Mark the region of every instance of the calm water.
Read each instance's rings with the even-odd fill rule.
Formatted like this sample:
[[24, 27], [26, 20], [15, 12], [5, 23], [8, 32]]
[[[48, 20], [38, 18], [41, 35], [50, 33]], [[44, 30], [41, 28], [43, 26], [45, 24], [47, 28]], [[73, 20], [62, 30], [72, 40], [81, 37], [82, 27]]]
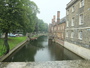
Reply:
[[46, 36], [42, 36], [37, 39], [39, 40], [32, 41], [26, 44], [25, 45], [25, 46], [12, 55], [7, 59], [6, 58], [5, 62], [25, 62], [32, 61], [36, 62], [41, 61], [53, 61], [68, 60], [73, 60], [82, 59], [82, 58], [71, 52], [60, 45], [49, 40], [48, 41], [48, 37]]

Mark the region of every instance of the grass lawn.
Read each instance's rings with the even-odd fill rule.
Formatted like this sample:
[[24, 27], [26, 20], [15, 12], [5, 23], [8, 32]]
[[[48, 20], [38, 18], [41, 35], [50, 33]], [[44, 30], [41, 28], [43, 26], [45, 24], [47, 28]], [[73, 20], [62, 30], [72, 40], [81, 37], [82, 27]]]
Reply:
[[[10, 37], [9, 36], [8, 41], [10, 47], [10, 51], [12, 49], [18, 44], [26, 40], [26, 37]], [[0, 55], [4, 54], [3, 53], [3, 50], [2, 52], [3, 48], [3, 40], [5, 39], [0, 39]]]

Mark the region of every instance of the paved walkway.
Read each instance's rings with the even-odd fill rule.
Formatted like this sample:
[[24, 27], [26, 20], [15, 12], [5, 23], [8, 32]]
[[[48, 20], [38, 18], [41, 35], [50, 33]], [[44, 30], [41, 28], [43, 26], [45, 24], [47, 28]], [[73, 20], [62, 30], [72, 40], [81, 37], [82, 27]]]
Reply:
[[87, 60], [76, 60], [72, 61], [55, 61], [41, 62], [14, 62], [6, 63], [4, 62], [5, 63], [0, 63], [0, 68], [90, 68], [90, 61], [89, 60], [85, 61]]

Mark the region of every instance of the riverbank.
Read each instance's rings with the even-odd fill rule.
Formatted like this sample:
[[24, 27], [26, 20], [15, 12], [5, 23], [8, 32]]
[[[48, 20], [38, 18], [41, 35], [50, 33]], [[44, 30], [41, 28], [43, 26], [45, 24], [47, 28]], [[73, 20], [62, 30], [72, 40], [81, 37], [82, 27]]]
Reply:
[[[11, 38], [9, 38], [9, 42], [11, 42], [12, 41], [12, 43], [9, 44], [12, 44], [12, 46], [10, 46], [10, 52], [7, 54], [0, 57], [0, 61], [2, 61], [4, 60], [19, 48], [23, 47], [23, 44], [25, 44], [27, 41], [30, 41], [30, 39], [28, 37], [11, 37]], [[38, 38], [40, 35], [33, 35], [31, 38]], [[19, 43], [18, 45], [17, 43]], [[16, 43], [14, 44], [14, 43]], [[13, 40], [13, 41], [12, 40]], [[16, 41], [15, 40], [16, 40]], [[16, 44], [16, 45], [15, 44]], [[13, 46], [14, 45], [14, 46]]]
[[[16, 46], [18, 46], [16, 45], [26, 40], [26, 39], [25, 35], [24, 37], [9, 37], [8, 40], [9, 45], [10, 49], [10, 50], [14, 48]], [[0, 38], [0, 56], [2, 56], [5, 51], [5, 46], [3, 45], [4, 39], [2, 38]]]
[[64, 43], [64, 47], [76, 54], [82, 57], [82, 58], [90, 60], [90, 49], [83, 47], [82, 46], [71, 43], [70, 43], [66, 41]]
[[[82, 46], [71, 43], [70, 43], [66, 41], [61, 42], [60, 40], [54, 39], [55, 40], [51, 40], [59, 44], [72, 52], [81, 57], [85, 59], [86, 59], [90, 60], [90, 49], [83, 47]], [[64, 43], [63, 44], [63, 42], [64, 42]]]
[[[11, 54], [24, 44], [27, 40], [27, 37], [10, 37], [9, 40], [10, 49], [9, 53], [5, 55], [1, 52], [0, 53], [2, 53], [2, 55], [0, 57], [0, 61], [3, 61], [5, 59]], [[1, 42], [1, 44], [2, 44], [2, 43]]]
[[0, 66], [0, 68], [90, 68], [90, 61], [88, 60], [75, 60], [73, 61], [70, 60], [66, 61], [55, 61], [41, 62], [9, 62], [11, 63], [7, 62], [5, 65], [5, 63], [1, 63]]

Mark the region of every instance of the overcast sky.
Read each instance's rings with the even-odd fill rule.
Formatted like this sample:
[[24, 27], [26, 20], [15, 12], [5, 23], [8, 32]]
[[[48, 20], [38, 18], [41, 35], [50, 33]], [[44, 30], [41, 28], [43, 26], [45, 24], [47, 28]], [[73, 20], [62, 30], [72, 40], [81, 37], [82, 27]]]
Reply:
[[72, 0], [32, 0], [30, 1], [34, 1], [37, 5], [40, 11], [40, 14], [37, 15], [39, 19], [41, 19], [46, 23], [51, 23], [51, 21], [53, 17], [53, 15], [57, 15], [57, 11], [60, 11], [60, 19], [64, 17], [66, 14], [66, 4], [70, 2]]

